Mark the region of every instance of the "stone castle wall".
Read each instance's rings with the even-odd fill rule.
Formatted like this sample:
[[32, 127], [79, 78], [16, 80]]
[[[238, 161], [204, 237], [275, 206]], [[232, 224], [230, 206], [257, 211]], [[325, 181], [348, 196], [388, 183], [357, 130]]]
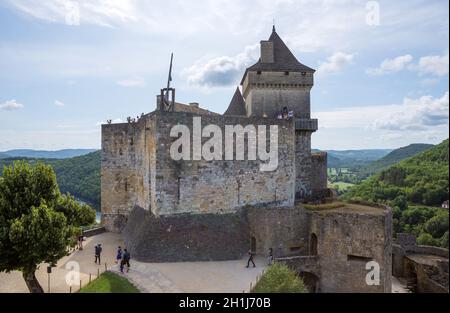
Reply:
[[[211, 124], [218, 125], [225, 135], [225, 125], [268, 125], [277, 125], [279, 133], [278, 140], [278, 168], [274, 171], [264, 172], [260, 170], [260, 160], [252, 161], [247, 160], [241, 161], [237, 160], [229, 161], [224, 160], [224, 147], [222, 160], [206, 161], [174, 161], [170, 156], [170, 146], [176, 139], [169, 136], [171, 127], [179, 123], [188, 126], [192, 134], [193, 115], [182, 113], [159, 114], [155, 115], [158, 132], [158, 144], [156, 154], [156, 176], [157, 208], [153, 212], [157, 215], [188, 213], [224, 213], [231, 212], [246, 205], [253, 205], [267, 203], [275, 203], [283, 205], [290, 205], [294, 203], [293, 192], [295, 184], [294, 168], [295, 152], [292, 144], [294, 137], [292, 121], [262, 119], [256, 118], [212, 116], [202, 116], [202, 127]], [[203, 138], [204, 143], [210, 138]]]
[[296, 149], [295, 168], [296, 181], [295, 192], [295, 197], [298, 199], [304, 199], [310, 197], [312, 194], [312, 171], [311, 148], [311, 132], [307, 131], [296, 131], [295, 140], [295, 151]]
[[449, 289], [449, 250], [444, 248], [436, 247], [432, 246], [418, 245], [415, 236], [411, 234], [399, 233], [393, 245], [393, 253], [392, 257], [393, 261], [393, 276], [402, 278], [413, 283], [409, 286], [414, 288], [415, 292], [424, 293], [448, 293]]
[[126, 221], [126, 217], [131, 207], [137, 205], [148, 208], [150, 189], [148, 177], [148, 159], [149, 155], [145, 151], [146, 143], [150, 142], [147, 137], [153, 136], [145, 131], [145, 121], [142, 120], [138, 123], [134, 123], [107, 125], [102, 125], [101, 184], [101, 195], [102, 219], [103, 223], [108, 230], [116, 231], [120, 231]]
[[[202, 115], [202, 128], [210, 124], [219, 125], [223, 134], [223, 147], [225, 143], [225, 125], [256, 125], [266, 125], [268, 130], [271, 125], [278, 125], [278, 166], [276, 170], [264, 172], [260, 170], [261, 161], [238, 160], [230, 161], [224, 160], [204, 161], [174, 161], [170, 155], [170, 147], [177, 138], [170, 137], [170, 131], [174, 125], [180, 124], [188, 126], [192, 135], [192, 126], [194, 114], [179, 112], [170, 113], [157, 111], [145, 116], [135, 123], [102, 125], [102, 201], [103, 223], [109, 231], [121, 231], [132, 208], [136, 206], [152, 211], [156, 215], [163, 215], [187, 213], [228, 213], [247, 205], [272, 204], [284, 206], [293, 206], [295, 193], [301, 187], [304, 193], [309, 193], [311, 189], [311, 182], [310, 132], [294, 132], [293, 120], [287, 120]], [[269, 134], [267, 134], [267, 148], [269, 145]], [[203, 143], [210, 139], [203, 137]]]
[[327, 162], [327, 152], [320, 152], [318, 153], [313, 153], [311, 156], [311, 166], [312, 170], [311, 181], [311, 189], [314, 194], [319, 194], [328, 188]]
[[194, 261], [229, 260], [241, 259], [246, 253], [250, 247], [249, 226], [245, 215], [240, 210], [234, 213], [224, 214], [182, 214], [167, 216], [155, 216], [152, 212], [136, 207], [130, 213], [127, 224], [123, 231], [123, 235], [126, 245], [134, 259], [145, 262], [171, 262]]
[[[233, 260], [242, 259], [249, 249], [253, 249], [259, 257], [267, 257], [269, 248], [273, 248], [273, 254], [277, 261], [285, 263], [303, 277], [314, 277], [316, 286], [315, 290], [321, 292], [391, 292], [391, 211], [373, 208], [374, 211], [352, 212], [336, 212], [332, 210], [325, 212], [312, 211], [299, 206], [288, 207], [270, 206], [247, 206], [233, 213], [217, 214], [183, 214], [155, 216], [152, 212], [136, 207], [129, 216], [128, 222], [123, 232], [125, 243], [135, 259], [147, 262], [166, 262], [224, 260]], [[380, 285], [370, 286], [366, 284], [366, 276], [369, 271], [366, 267], [367, 262], [374, 260], [380, 264]]]
[[[343, 212], [331, 210], [325, 213], [315, 212], [310, 212], [310, 232], [317, 237], [317, 253], [319, 257], [320, 275], [320, 284], [321, 292], [391, 292], [392, 258], [392, 219], [390, 209], [373, 209], [382, 211], [378, 214]], [[369, 271], [365, 268], [368, 261], [376, 261], [380, 266], [380, 285], [367, 285], [366, 276]]]
[[306, 255], [308, 250], [308, 218], [303, 209], [296, 207], [259, 207], [248, 207], [247, 214], [250, 228], [250, 232], [249, 236], [254, 238], [256, 245], [256, 253], [260, 255], [267, 255], [270, 247], [272, 248], [274, 256], [279, 257], [283, 257], [295, 255]]
[[267, 256], [269, 248], [273, 249], [274, 256], [286, 256], [302, 254], [306, 254], [308, 250], [308, 243], [307, 216], [304, 210], [295, 207], [263, 206], [252, 207], [248, 206], [240, 209], [233, 213], [217, 214], [184, 214], [156, 216], [151, 212], [138, 207], [134, 208], [129, 216], [127, 225], [123, 231], [124, 240], [127, 247], [137, 260], [151, 262], [160, 262], [226, 260], [234, 260], [243, 258], [249, 249], [253, 249], [260, 256]]

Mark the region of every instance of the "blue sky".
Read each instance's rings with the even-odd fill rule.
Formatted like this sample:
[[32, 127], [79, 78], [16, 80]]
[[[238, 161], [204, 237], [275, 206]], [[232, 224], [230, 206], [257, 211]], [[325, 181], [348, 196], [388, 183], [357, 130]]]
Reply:
[[100, 124], [108, 119], [119, 121], [154, 110], [156, 95], [166, 82], [170, 53], [174, 52], [174, 85], [177, 89], [177, 102], [199, 102], [202, 107], [221, 113], [225, 111], [245, 68], [255, 62], [259, 55], [258, 42], [269, 38], [274, 18], [278, 32], [301, 62], [317, 70], [312, 95], [313, 117], [319, 118], [320, 130], [313, 135], [313, 148], [329, 149], [394, 148], [417, 142], [437, 143], [448, 137], [449, 119], [448, 71], [449, 65], [449, 25], [448, 0], [373, 1], [343, 0], [265, 0], [255, 1], [219, 0], [174, 1], [102, 0], [5, 0], [0, 3], [0, 151], [17, 148], [47, 149], [52, 150], [67, 148], [100, 148]]

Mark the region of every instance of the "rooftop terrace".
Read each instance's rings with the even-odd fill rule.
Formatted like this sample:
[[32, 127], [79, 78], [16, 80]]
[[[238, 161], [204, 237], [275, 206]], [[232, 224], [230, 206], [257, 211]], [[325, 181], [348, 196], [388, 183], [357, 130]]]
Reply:
[[302, 204], [301, 206], [308, 210], [322, 214], [339, 213], [362, 214], [380, 215], [384, 215], [388, 210], [388, 208], [382, 205], [374, 204], [363, 202], [351, 202], [337, 201], [333, 201], [333, 202], [321, 204]]

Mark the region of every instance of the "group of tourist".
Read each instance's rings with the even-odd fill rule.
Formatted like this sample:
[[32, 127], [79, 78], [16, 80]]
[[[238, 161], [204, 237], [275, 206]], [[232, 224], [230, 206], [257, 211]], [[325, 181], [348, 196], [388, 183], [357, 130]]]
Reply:
[[119, 245], [117, 252], [116, 259], [116, 263], [120, 263], [120, 272], [123, 273], [125, 265], [126, 267], [127, 265], [127, 272], [129, 272], [130, 266], [130, 260], [131, 256], [127, 249], [126, 248], [122, 250], [122, 249]]
[[[129, 272], [131, 255], [130, 254], [126, 248], [122, 249], [122, 247], [118, 246], [115, 263], [120, 265], [120, 272], [123, 273], [124, 271], [125, 265], [127, 268], [127, 272]], [[95, 246], [94, 250], [95, 256], [95, 263], [101, 265], [101, 260], [102, 246], [100, 243]]]
[[[247, 266], [245, 267], [249, 268], [250, 263], [252, 263], [253, 267], [256, 267], [254, 260], [256, 253], [250, 249], [248, 252], [248, 254], [249, 258], [247, 262]], [[273, 254], [273, 249], [271, 248], [269, 248], [268, 255], [267, 260], [268, 258], [268, 264], [269, 266], [273, 264], [274, 259]]]
[[[120, 265], [120, 273], [124, 273], [125, 265], [127, 268], [127, 272], [129, 272], [131, 255], [126, 248], [122, 249], [122, 247], [118, 246], [117, 250], [115, 263]], [[101, 265], [101, 260], [102, 246], [99, 242], [94, 248], [95, 259], [95, 263]], [[254, 260], [256, 253], [250, 249], [248, 252], [248, 256], [249, 256], [246, 267], [249, 268], [251, 262], [254, 268], [256, 266]], [[272, 265], [274, 260], [273, 253], [273, 249], [269, 247], [268, 256], [268, 266]]]
[[293, 118], [294, 116], [294, 111], [288, 111], [288, 108], [286, 107], [284, 107], [282, 111], [283, 112], [278, 113], [277, 118], [279, 119], [283, 119], [288, 120]]

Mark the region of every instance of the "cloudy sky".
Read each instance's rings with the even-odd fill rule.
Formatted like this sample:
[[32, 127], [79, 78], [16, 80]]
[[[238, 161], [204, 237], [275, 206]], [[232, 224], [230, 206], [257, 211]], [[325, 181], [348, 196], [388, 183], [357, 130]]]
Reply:
[[449, 20], [447, 0], [369, 1], [347, 0], [255, 0], [249, 1], [227, 0], [77, 0], [1, 0], [0, 5], [0, 151], [15, 148], [51, 149], [100, 147], [100, 124], [108, 119], [119, 121], [154, 110], [156, 95], [166, 82], [170, 52], [175, 53], [173, 82], [177, 90], [177, 100], [181, 102], [199, 102], [202, 107], [221, 113], [225, 111], [245, 68], [255, 62], [259, 56], [258, 42], [269, 37], [274, 19], [279, 34], [301, 62], [317, 70], [312, 96], [313, 117], [319, 118], [320, 130], [313, 135], [313, 147], [324, 149], [393, 148], [416, 142], [437, 143], [448, 137], [449, 119]]

